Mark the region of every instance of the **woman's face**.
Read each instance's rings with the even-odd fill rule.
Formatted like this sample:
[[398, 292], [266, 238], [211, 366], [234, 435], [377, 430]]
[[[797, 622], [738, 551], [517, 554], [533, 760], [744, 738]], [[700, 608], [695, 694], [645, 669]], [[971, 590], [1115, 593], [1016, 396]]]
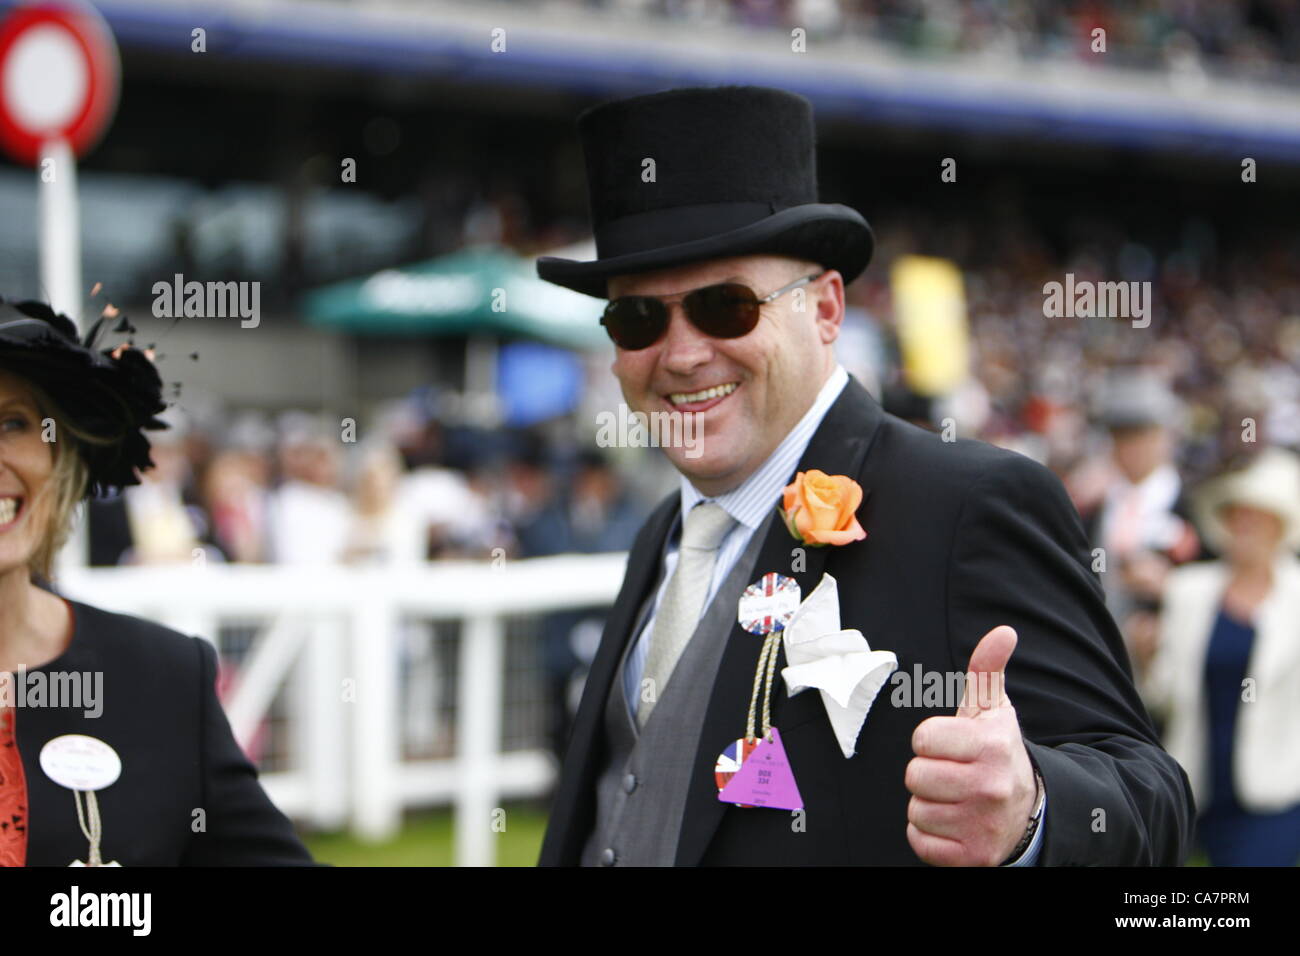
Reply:
[[1281, 544], [1283, 533], [1283, 521], [1279, 516], [1269, 511], [1240, 504], [1229, 504], [1222, 509], [1222, 519], [1230, 536], [1229, 555], [1239, 561], [1258, 561], [1270, 558]]
[[30, 392], [23, 380], [5, 371], [0, 371], [0, 573], [26, 566], [42, 542], [47, 531], [53, 502], [53, 487], [50, 480], [54, 469], [54, 447], [42, 438], [42, 417]]

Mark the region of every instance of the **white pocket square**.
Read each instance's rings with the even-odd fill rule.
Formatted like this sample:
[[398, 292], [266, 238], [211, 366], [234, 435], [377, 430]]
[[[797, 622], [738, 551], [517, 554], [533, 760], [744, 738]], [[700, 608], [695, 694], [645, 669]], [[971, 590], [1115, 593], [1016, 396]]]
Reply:
[[857, 739], [871, 705], [890, 675], [897, 667], [897, 658], [892, 652], [871, 650], [865, 637], [856, 629], [843, 630], [840, 626], [837, 582], [825, 573], [820, 583], [796, 611], [785, 629], [783, 638], [788, 665], [782, 671], [788, 695], [793, 696], [809, 688], [818, 689], [840, 747], [846, 759], [854, 755]]

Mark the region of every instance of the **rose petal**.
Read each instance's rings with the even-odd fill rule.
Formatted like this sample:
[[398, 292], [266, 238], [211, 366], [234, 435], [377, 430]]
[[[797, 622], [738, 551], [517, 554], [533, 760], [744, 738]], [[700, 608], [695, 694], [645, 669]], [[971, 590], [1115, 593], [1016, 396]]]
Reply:
[[842, 545], [866, 538], [866, 533], [854, 518], [852, 527], [845, 530], [817, 530], [810, 533], [810, 540], [819, 544]]
[[793, 481], [783, 489], [782, 508], [787, 512], [791, 510], [798, 498], [798, 490], [803, 478], [803, 473], [798, 473]]
[[803, 495], [807, 506], [812, 515], [812, 526], [819, 529], [832, 530], [838, 527], [840, 509], [839, 505], [840, 495], [838, 487], [829, 477], [819, 472], [810, 472], [803, 485]]
[[863, 491], [858, 483], [845, 476], [837, 476], [835, 480], [838, 484], [840, 493], [840, 508], [835, 526], [835, 530], [844, 530], [848, 528], [851, 521], [855, 520], [854, 515], [862, 500]]
[[796, 504], [793, 514], [794, 523], [800, 538], [805, 541], [809, 540], [809, 534], [815, 527], [815, 519], [811, 509], [804, 504]]

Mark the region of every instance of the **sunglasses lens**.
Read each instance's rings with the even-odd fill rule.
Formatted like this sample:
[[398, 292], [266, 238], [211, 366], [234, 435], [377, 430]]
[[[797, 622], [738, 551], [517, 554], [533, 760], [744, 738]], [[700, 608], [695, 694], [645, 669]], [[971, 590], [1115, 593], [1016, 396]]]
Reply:
[[[695, 290], [684, 297], [683, 305], [692, 323], [705, 334], [718, 338], [737, 338], [750, 333], [758, 322], [760, 304], [754, 292], [746, 286], [738, 283], [724, 283]], [[663, 336], [668, 322], [669, 310], [660, 299], [644, 296], [627, 296], [609, 301], [601, 321], [614, 343], [625, 350], [639, 350], [651, 346]]]
[[627, 350], [639, 350], [650, 346], [662, 336], [666, 326], [667, 310], [663, 303], [650, 297], [628, 296], [609, 301], [601, 322], [616, 345]]
[[746, 286], [736, 283], [725, 283], [696, 290], [685, 297], [684, 306], [693, 323], [703, 332], [716, 338], [738, 338], [751, 332], [757, 323], [759, 315], [759, 302], [754, 292]]

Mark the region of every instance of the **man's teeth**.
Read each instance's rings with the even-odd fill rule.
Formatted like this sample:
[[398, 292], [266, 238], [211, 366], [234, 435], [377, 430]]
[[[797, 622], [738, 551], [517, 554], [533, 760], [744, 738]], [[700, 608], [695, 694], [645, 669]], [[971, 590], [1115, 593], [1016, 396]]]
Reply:
[[6, 498], [0, 498], [0, 524], [6, 524], [14, 520], [19, 509], [19, 498], [8, 497]]
[[736, 389], [737, 383], [733, 383], [712, 387], [701, 391], [689, 393], [671, 393], [669, 397], [672, 403], [676, 405], [704, 401], [717, 397], [728, 395]]

